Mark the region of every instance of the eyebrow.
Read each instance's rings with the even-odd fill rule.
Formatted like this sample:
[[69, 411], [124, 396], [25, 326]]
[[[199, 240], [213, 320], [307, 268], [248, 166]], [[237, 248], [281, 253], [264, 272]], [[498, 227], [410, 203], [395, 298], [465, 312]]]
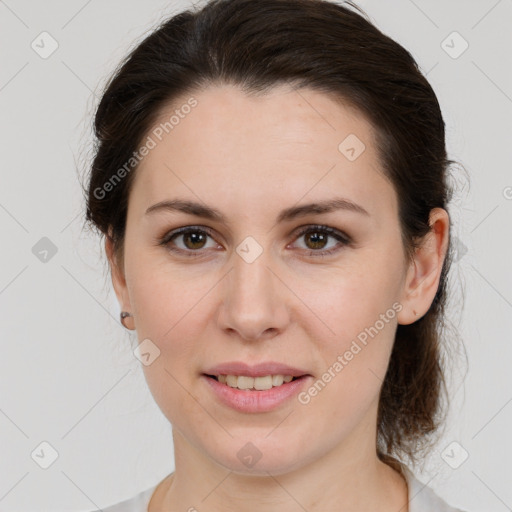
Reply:
[[[332, 212], [338, 210], [346, 210], [362, 214], [366, 216], [370, 216], [367, 210], [358, 204], [351, 201], [345, 198], [333, 198], [333, 199], [297, 206], [290, 207], [281, 211], [277, 218], [277, 223], [288, 221], [312, 214], [319, 214]], [[152, 213], [158, 211], [178, 211], [211, 220], [227, 224], [227, 218], [218, 210], [206, 205], [187, 200], [179, 199], [160, 201], [146, 209], [146, 214]]]

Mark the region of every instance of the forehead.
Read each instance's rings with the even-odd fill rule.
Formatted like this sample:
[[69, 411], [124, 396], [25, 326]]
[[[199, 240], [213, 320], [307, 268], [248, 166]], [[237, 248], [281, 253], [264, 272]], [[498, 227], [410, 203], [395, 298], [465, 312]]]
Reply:
[[222, 85], [181, 96], [161, 112], [159, 118], [147, 135], [155, 145], [139, 164], [132, 190], [142, 205], [165, 199], [175, 192], [191, 197], [195, 195], [201, 199], [218, 198], [221, 192], [225, 201], [238, 197], [246, 201], [258, 201], [267, 208], [271, 203], [283, 208], [283, 202], [296, 203], [307, 193], [309, 201], [337, 192], [372, 207], [377, 195], [384, 205], [386, 197], [393, 204], [394, 192], [389, 182], [383, 175], [376, 150], [373, 127], [359, 111], [325, 94], [309, 89], [298, 90], [285, 86], [279, 86], [260, 96], [246, 95], [238, 86]]

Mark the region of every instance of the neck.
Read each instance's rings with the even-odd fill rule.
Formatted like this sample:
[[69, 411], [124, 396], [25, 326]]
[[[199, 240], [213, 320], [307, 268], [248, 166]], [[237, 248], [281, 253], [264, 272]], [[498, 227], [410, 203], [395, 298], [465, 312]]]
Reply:
[[378, 459], [377, 454], [358, 446], [359, 450], [353, 453], [340, 447], [327, 453], [310, 463], [282, 473], [262, 470], [257, 474], [242, 474], [227, 470], [197, 450], [177, 431], [173, 430], [176, 471], [163, 481], [155, 493], [148, 509], [149, 512], [183, 510], [211, 512], [272, 512], [279, 508], [280, 512], [297, 512], [297, 507], [310, 511], [337, 510], [341, 512], [355, 511], [408, 512], [408, 493], [406, 481], [399, 473]]

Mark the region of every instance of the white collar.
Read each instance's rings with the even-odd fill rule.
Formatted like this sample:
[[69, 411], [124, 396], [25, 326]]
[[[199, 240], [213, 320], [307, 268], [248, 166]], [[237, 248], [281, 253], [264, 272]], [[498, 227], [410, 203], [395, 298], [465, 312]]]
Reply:
[[450, 506], [431, 489], [431, 488], [419, 481], [408, 467], [402, 464], [403, 471], [408, 487], [408, 492], [409, 512], [465, 512], [455, 508]]

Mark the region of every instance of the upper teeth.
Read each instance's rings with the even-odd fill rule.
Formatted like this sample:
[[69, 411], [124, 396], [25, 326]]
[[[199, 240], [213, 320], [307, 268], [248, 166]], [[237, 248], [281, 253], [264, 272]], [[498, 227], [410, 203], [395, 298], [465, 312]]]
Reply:
[[293, 376], [287, 375], [270, 375], [262, 377], [257, 377], [255, 378], [247, 376], [223, 375], [218, 375], [217, 378], [219, 382], [226, 384], [231, 387], [244, 390], [246, 389], [267, 390], [273, 387], [282, 385], [283, 382], [288, 383], [293, 379]]

